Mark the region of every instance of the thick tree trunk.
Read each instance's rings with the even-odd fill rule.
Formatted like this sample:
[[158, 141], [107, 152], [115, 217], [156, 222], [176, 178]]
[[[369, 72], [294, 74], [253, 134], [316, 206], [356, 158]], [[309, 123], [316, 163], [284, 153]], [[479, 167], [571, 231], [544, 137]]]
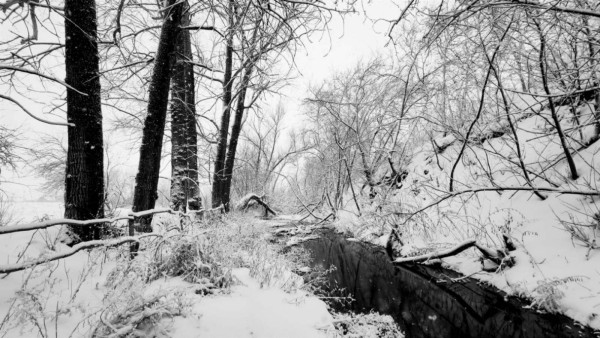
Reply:
[[[191, 42], [189, 30], [182, 30], [177, 38], [176, 55], [173, 69], [171, 89], [172, 143], [171, 157], [172, 171], [171, 196], [171, 207], [176, 211], [201, 210], [201, 199], [198, 186], [197, 141], [195, 107], [195, 85], [192, 65], [188, 61], [192, 61]], [[189, 24], [189, 16], [187, 13], [182, 20], [184, 25]]]
[[185, 35], [189, 35], [188, 30], [181, 30], [177, 37], [173, 63], [171, 82], [171, 165], [172, 172], [171, 177], [171, 189], [170, 193], [171, 201], [171, 207], [173, 210], [187, 212], [187, 196], [186, 192], [188, 163], [187, 158], [187, 130], [189, 117], [186, 96], [186, 86]]
[[[66, 83], [87, 95], [82, 95], [71, 89], [67, 89], [67, 121], [76, 125], [68, 128], [68, 149], [66, 170], [65, 213], [65, 218], [81, 220], [104, 217], [104, 211], [103, 142], [99, 71], [99, 63], [97, 41], [97, 32], [96, 9], [95, 0], [65, 0], [65, 47]], [[100, 238], [101, 232], [97, 225], [70, 227], [70, 232], [78, 238], [74, 238], [74, 242], [94, 240]]]
[[[168, 0], [167, 5], [167, 12], [162, 26], [157, 53], [155, 58], [153, 74], [151, 80], [149, 92], [148, 113], [144, 124], [140, 157], [134, 193], [133, 212], [153, 209], [158, 196], [157, 192], [164, 130], [168, 103], [169, 86], [171, 74], [171, 60], [181, 20], [183, 2], [179, 3], [175, 0]], [[150, 223], [152, 219], [152, 215], [140, 218], [140, 231], [151, 231]]]
[[230, 194], [233, 171], [238, 142], [241, 131], [243, 117], [245, 109], [245, 99], [250, 81], [252, 70], [252, 64], [246, 67], [241, 84], [241, 90], [237, 99], [236, 106], [235, 116], [228, 148], [224, 172], [224, 181], [222, 193], [222, 202], [227, 213], [230, 209]]

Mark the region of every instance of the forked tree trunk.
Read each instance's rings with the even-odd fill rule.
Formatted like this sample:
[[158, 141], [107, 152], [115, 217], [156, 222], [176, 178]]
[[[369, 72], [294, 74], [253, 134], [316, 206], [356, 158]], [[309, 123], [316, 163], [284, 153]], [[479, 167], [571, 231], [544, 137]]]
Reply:
[[[99, 71], [97, 36], [96, 5], [94, 0], [65, 0], [65, 47], [66, 83], [87, 95], [83, 95], [71, 89], [67, 89], [67, 121], [76, 125], [68, 128], [68, 147], [65, 186], [65, 218], [81, 220], [104, 217], [104, 209], [103, 142]], [[71, 244], [78, 242], [99, 239], [101, 234], [100, 228], [96, 225], [70, 227], [71, 234], [75, 235]]]
[[[149, 92], [148, 113], [144, 124], [139, 163], [134, 192], [133, 212], [153, 209], [159, 194], [157, 193], [163, 137], [168, 104], [169, 88], [171, 73], [171, 60], [175, 47], [175, 43], [181, 22], [182, 8], [183, 4], [175, 0], [168, 0], [166, 8], [166, 15], [162, 26], [158, 49], [156, 54]], [[151, 231], [152, 216], [140, 217], [140, 231]]]

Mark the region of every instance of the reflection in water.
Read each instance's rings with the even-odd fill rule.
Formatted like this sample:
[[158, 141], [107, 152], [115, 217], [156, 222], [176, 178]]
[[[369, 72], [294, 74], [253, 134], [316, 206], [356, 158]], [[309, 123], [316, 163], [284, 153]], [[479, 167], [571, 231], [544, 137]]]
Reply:
[[314, 266], [328, 268], [333, 265], [336, 269], [329, 274], [329, 283], [345, 290], [356, 300], [348, 305], [337, 305], [338, 310], [351, 310], [359, 312], [377, 311], [394, 317], [408, 337], [589, 337], [596, 337], [590, 328], [582, 328], [572, 320], [564, 316], [548, 314], [540, 314], [532, 310], [523, 308], [523, 302], [513, 298], [506, 299], [499, 291], [479, 285], [472, 279], [468, 278], [452, 283], [449, 278], [461, 277], [458, 273], [438, 267], [416, 266], [394, 267], [382, 249], [366, 244], [346, 240], [329, 230], [320, 238], [306, 242], [304, 246], [312, 252]]

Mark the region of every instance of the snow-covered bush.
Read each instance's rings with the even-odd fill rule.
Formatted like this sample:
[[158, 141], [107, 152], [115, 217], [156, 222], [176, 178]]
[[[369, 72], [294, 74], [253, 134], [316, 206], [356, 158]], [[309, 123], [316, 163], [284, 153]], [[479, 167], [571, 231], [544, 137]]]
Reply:
[[230, 268], [222, 266], [215, 256], [208, 243], [207, 237], [201, 234], [193, 235], [182, 234], [172, 236], [164, 239], [159, 242], [154, 250], [154, 258], [151, 263], [149, 280], [154, 280], [161, 277], [168, 276], [173, 277], [178, 276], [182, 276], [184, 281], [192, 283], [198, 283], [212, 286], [220, 288], [226, 288], [231, 282], [231, 276], [228, 271]]

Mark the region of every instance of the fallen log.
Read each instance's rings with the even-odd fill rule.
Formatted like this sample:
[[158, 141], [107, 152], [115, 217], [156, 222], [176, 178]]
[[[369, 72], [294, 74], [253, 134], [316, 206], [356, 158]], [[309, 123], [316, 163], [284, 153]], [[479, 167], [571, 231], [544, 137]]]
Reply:
[[263, 201], [264, 196], [262, 197], [252, 193], [245, 196], [236, 203], [236, 207], [235, 209], [239, 211], [246, 211], [251, 205], [252, 200], [265, 208], [265, 214], [267, 215], [270, 213], [276, 216], [277, 214], [267, 203]]
[[418, 263], [428, 261], [434, 259], [438, 259], [447, 257], [455, 255], [467, 249], [476, 245], [476, 240], [471, 239], [464, 242], [452, 248], [445, 250], [441, 251], [413, 257], [403, 257], [394, 259], [393, 264], [409, 263]]
[[[514, 264], [514, 258], [510, 256], [508, 252], [513, 250], [510, 248], [500, 249], [488, 248], [479, 244], [476, 240], [472, 239], [466, 241], [446, 250], [431, 253], [412, 257], [402, 257], [393, 259], [393, 264], [418, 263], [426, 262], [435, 259], [439, 259], [456, 255], [469, 248], [474, 247], [482, 254], [482, 265], [486, 271], [493, 271], [507, 267], [512, 267]], [[495, 267], [492, 269], [486, 268], [486, 260], [493, 263]]]

